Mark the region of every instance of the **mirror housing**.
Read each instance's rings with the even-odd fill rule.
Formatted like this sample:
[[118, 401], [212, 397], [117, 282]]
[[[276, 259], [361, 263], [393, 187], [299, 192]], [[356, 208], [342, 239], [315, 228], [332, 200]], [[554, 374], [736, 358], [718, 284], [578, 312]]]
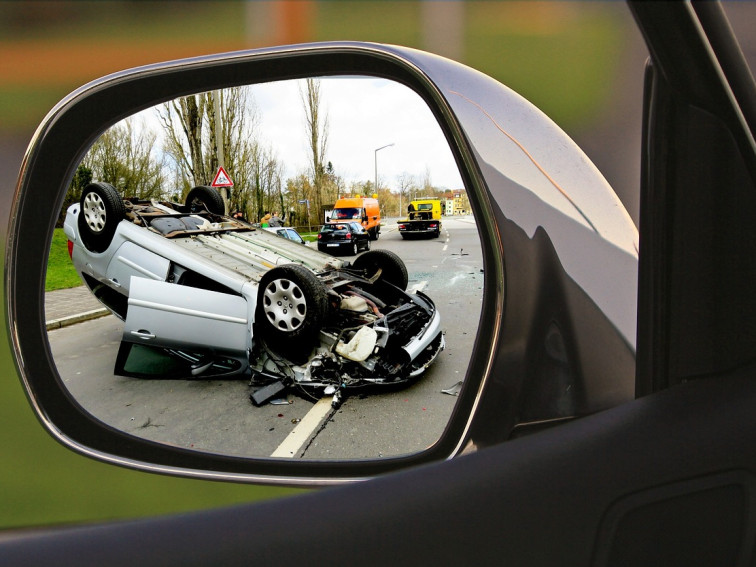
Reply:
[[[537, 108], [498, 82], [460, 64], [427, 53], [399, 47], [343, 42], [272, 48], [151, 65], [111, 75], [81, 87], [58, 104], [39, 127], [25, 156], [14, 200], [6, 258], [6, 296], [9, 331], [19, 373], [41, 422], [56, 439], [75, 451], [116, 464], [157, 472], [216, 479], [291, 484], [325, 484], [361, 479], [428, 462], [451, 458], [471, 447], [496, 443], [542, 426], [602, 410], [632, 398], [634, 385], [637, 231], [610, 187], [577, 146]], [[419, 454], [367, 461], [322, 462], [233, 457], [170, 447], [125, 434], [95, 420], [70, 397], [56, 369], [45, 330], [44, 305], [45, 264], [54, 225], [73, 171], [93, 142], [105, 129], [133, 113], [183, 95], [256, 82], [347, 74], [373, 75], [397, 81], [411, 88], [428, 104], [449, 143], [463, 179], [480, 234], [485, 275], [481, 317], [470, 364], [452, 418], [439, 441]]]

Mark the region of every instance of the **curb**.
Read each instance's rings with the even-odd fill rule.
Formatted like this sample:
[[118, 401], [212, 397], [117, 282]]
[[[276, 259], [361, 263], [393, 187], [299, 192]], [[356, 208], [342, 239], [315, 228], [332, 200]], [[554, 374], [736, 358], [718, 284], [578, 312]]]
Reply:
[[52, 320], [46, 322], [46, 328], [48, 331], [65, 327], [81, 322], [102, 317], [111, 313], [107, 308], [99, 308], [94, 310], [84, 312], [74, 315]]

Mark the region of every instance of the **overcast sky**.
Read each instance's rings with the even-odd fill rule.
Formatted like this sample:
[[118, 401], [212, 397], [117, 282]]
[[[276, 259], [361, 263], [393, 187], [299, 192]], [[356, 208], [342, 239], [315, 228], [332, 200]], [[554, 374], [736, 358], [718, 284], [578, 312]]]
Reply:
[[[463, 186], [450, 150], [438, 124], [425, 103], [418, 95], [405, 86], [384, 79], [345, 77], [321, 79], [321, 113], [327, 113], [329, 126], [326, 160], [332, 162], [336, 173], [348, 181], [374, 180], [375, 172], [376, 148], [393, 144], [377, 152], [378, 175], [384, 185], [397, 190], [397, 177], [404, 173], [412, 175], [421, 183], [427, 168], [434, 186], [455, 189]], [[264, 144], [270, 144], [287, 168], [287, 175], [291, 176], [306, 169], [308, 162], [308, 151], [304, 130], [305, 117], [300, 92], [303, 81], [284, 81], [253, 86], [251, 90], [260, 113], [260, 137]]]
[[[321, 79], [321, 114], [327, 114], [328, 130], [326, 161], [332, 163], [336, 174], [342, 177], [348, 187], [351, 182], [374, 181], [376, 149], [387, 146], [377, 152], [377, 168], [380, 184], [398, 190], [398, 177], [405, 173], [413, 176], [419, 185], [428, 171], [432, 185], [439, 188], [458, 189], [464, 186], [448, 145], [433, 115], [419, 96], [407, 87], [391, 81], [369, 77], [335, 77]], [[307, 171], [310, 162], [305, 129], [305, 113], [300, 91], [304, 84], [303, 79], [254, 85], [249, 88], [258, 114], [257, 137], [265, 148], [271, 147], [275, 156], [284, 166], [286, 179]], [[157, 149], [161, 146], [162, 130], [154, 109], [147, 109], [137, 117], [136, 123], [142, 122], [158, 134]]]

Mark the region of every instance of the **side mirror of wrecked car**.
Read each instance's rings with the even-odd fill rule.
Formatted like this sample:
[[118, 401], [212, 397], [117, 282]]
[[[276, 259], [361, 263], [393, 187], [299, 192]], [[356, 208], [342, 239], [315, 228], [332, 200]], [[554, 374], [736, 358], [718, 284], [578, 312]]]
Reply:
[[[42, 425], [63, 444], [86, 455], [125, 466], [180, 475], [253, 482], [324, 484], [365, 478], [461, 454], [623, 403], [634, 394], [637, 251], [637, 230], [607, 182], [568, 136], [532, 104], [495, 80], [469, 68], [434, 55], [400, 47], [344, 42], [273, 48], [164, 63], [117, 73], [85, 85], [60, 102], [39, 126], [24, 159], [12, 211], [5, 266], [8, 325], [18, 371]], [[393, 233], [376, 226], [369, 237], [348, 244], [349, 259], [305, 250], [267, 231], [224, 216], [224, 202], [206, 180], [162, 199], [126, 195], [118, 180], [89, 179], [76, 202], [65, 201], [77, 170], [106, 131], [125, 118], [149, 108], [256, 84], [346, 76], [379, 78], [408, 89], [423, 102], [448, 147], [474, 215], [458, 222], [476, 229], [471, 243], [458, 248], [439, 239], [439, 219], [411, 221], [430, 238], [421, 241], [400, 225]], [[223, 449], [223, 410], [209, 417], [206, 438], [189, 438], [178, 430], [159, 438], [139, 433], [87, 400], [86, 384], [76, 384], [45, 324], [45, 272], [53, 231], [63, 208], [73, 263], [90, 292], [124, 323], [116, 329], [112, 354], [119, 376], [94, 376], [91, 380], [133, 380], [154, 372], [182, 380], [209, 377], [187, 389], [186, 396], [206, 396], [209, 386], [222, 387], [225, 374], [241, 375], [253, 385], [252, 402], [268, 403], [288, 388], [307, 398], [315, 389], [325, 402], [319, 423], [349, 419], [339, 402], [352, 385], [392, 385], [395, 403], [401, 405], [407, 384], [414, 384], [419, 401], [411, 419], [378, 401], [379, 427], [398, 444], [378, 445], [368, 458], [353, 451], [331, 456], [329, 445], [312, 458], [266, 450], [261, 439], [281, 423], [282, 409], [271, 413], [269, 422], [235, 424], [254, 451]], [[421, 401], [442, 391], [421, 376], [461, 350], [465, 364], [443, 390], [454, 397], [434, 439], [426, 442], [418, 433], [436, 407]], [[457, 271], [445, 280], [450, 297], [445, 305], [434, 304], [433, 290], [414, 286], [415, 273], [434, 273], [445, 262]], [[370, 444], [370, 424], [356, 422], [332, 447]], [[203, 241], [236, 260], [215, 268], [195, 255]], [[453, 306], [466, 316], [470, 332], [450, 333], [463, 322], [443, 317]], [[309, 212], [310, 196], [293, 196], [297, 219]], [[182, 400], [161, 398], [166, 412], [185, 411]], [[152, 342], [161, 323], [171, 336], [156, 348]], [[480, 268], [472, 275], [465, 256], [479, 256]], [[155, 398], [154, 381], [141, 379], [147, 397]], [[314, 215], [322, 220], [327, 203], [314, 200]], [[309, 354], [286, 351], [293, 344], [306, 346]], [[297, 447], [318, 442], [313, 436], [297, 440]], [[239, 262], [255, 267], [248, 274]]]

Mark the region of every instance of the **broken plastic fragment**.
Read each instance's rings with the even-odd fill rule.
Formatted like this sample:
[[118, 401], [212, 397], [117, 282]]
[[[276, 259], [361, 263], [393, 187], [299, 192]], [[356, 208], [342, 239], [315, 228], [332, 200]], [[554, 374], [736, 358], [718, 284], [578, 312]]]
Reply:
[[336, 391], [336, 387], [332, 385], [328, 385], [325, 389], [324, 391], [324, 395], [328, 396], [329, 395], [333, 395]]
[[357, 362], [361, 362], [367, 359], [372, 353], [377, 341], [377, 332], [370, 327], [363, 326], [359, 329], [348, 343], [339, 342], [335, 349], [338, 354], [350, 360]]
[[441, 390], [442, 393], [454, 396], [458, 396], [459, 393], [461, 389], [463, 382], [464, 381], [460, 381], [447, 389]]
[[334, 409], [338, 409], [340, 406], [343, 400], [342, 401], [342, 396], [340, 391], [337, 391], [333, 396], [331, 403], [331, 407]]

